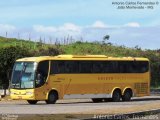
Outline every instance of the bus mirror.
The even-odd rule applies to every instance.
[[[37,80],[41,80],[41,74],[39,72],[37,75]]]

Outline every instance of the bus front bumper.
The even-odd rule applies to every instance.
[[[12,89],[10,91],[10,95],[11,99],[16,100],[35,100],[35,96],[34,91],[33,89],[22,90]]]

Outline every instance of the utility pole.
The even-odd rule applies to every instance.
[[[8,34],[6,31],[6,39],[7,41]]]
[[[18,40],[20,40],[20,35],[18,31]]]
[[[52,42],[52,37],[50,35],[49,39],[50,43],[49,43],[51,46]]]
[[[34,44],[34,49],[36,49],[36,46],[37,44],[35,39]]]
[[[31,34],[29,32],[29,41],[31,41]]]
[[[69,34],[68,34],[67,38],[66,42],[67,40],[67,46],[70,42],[69,39]]]

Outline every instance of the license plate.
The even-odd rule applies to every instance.
[[[22,99],[22,96],[18,96],[18,99]]]

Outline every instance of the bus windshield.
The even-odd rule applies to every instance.
[[[35,70],[36,72],[37,63],[35,62],[16,62],[13,69],[11,81],[11,87],[14,88],[34,88],[35,84],[35,75],[36,77],[35,72],[36,74]]]

